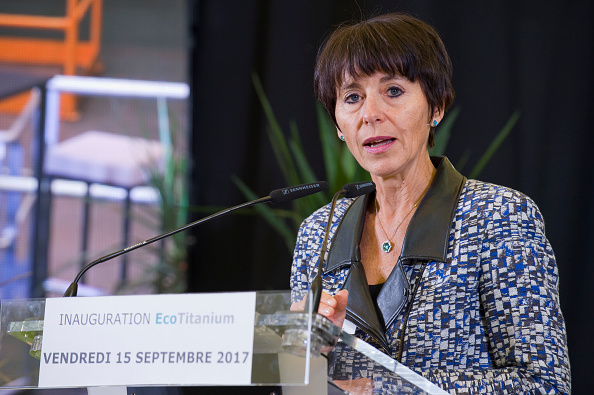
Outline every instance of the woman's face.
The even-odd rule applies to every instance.
[[[427,159],[427,143],[430,130],[428,123],[434,120],[440,121],[442,116],[441,111],[431,115],[431,110],[419,83],[410,81],[402,76],[378,72],[369,76],[364,75],[354,78],[347,74],[338,90],[335,114],[339,129],[338,133],[343,135],[350,150],[360,165],[374,176],[388,178],[399,174],[403,175],[420,163],[421,159]]]

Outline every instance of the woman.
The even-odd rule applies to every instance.
[[[333,32],[319,52],[315,72],[315,93],[335,122],[339,138],[344,141],[360,165],[370,173],[377,192],[355,199],[340,199],[336,206],[323,275],[324,291],[318,312],[386,353],[451,393],[570,393],[570,378],[564,322],[559,305],[557,268],[553,251],[545,236],[543,218],[533,201],[515,190],[462,177],[445,158],[430,158],[427,148],[432,147],[434,132],[455,97],[451,82],[451,63],[441,40],[432,27],[415,18],[400,14],[385,14],[354,25],[343,25]],[[291,284],[294,308],[299,308],[317,270],[320,246],[329,213],[328,205],[314,212],[301,226],[294,255]],[[335,379],[348,370],[381,393],[394,391],[398,381],[392,376],[351,366],[337,353],[332,361]],[[338,239],[349,247],[331,249]]]

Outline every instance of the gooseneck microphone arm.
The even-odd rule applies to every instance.
[[[77,296],[78,283],[84,274],[93,267],[99,264],[152,243],[163,239],[218,217],[239,209],[244,208],[261,203],[280,203],[296,199],[328,189],[328,183],[324,181],[319,182],[278,189],[271,192],[269,196],[264,197],[232,207],[223,210],[209,216],[188,224],[176,229],[157,236],[121,250],[111,253],[92,262],[83,267],[65,292],[63,296],[68,297]]]
[[[370,193],[375,190],[375,184],[370,181],[366,182],[362,182],[346,184],[343,188],[336,193],[333,197],[329,213],[324,236],[318,261],[318,268],[317,273],[310,286],[313,308],[313,312],[317,313],[321,299],[323,287],[322,284],[322,274],[324,267],[329,235],[332,224],[336,203],[339,197],[342,195],[347,198],[351,198]]]
[[[115,252],[111,253],[96,260],[86,265],[77,275],[74,280],[64,294],[64,296],[76,296],[77,294],[78,283],[82,277],[88,270],[97,265],[104,262],[157,241],[161,240],[188,229],[207,221],[241,208],[248,207],[255,204],[271,201],[270,195],[259,199],[226,209],[176,229],[165,233]]]
[[[323,286],[322,285],[322,274],[324,266],[325,257],[327,246],[328,236],[332,223],[332,219],[337,199],[345,192],[344,188],[334,194],[332,201],[328,219],[325,230],[324,238],[322,243],[321,252],[318,261],[318,270],[310,286],[310,294],[312,298],[313,312],[317,314],[321,299]],[[307,301],[305,305],[308,305]]]

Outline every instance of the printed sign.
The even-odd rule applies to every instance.
[[[214,294],[199,294],[57,298],[47,299],[46,304],[39,381],[39,388],[65,387],[155,385],[250,385],[251,377],[256,293],[218,293]]]

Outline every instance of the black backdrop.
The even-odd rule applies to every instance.
[[[266,136],[266,123],[251,82],[250,73],[255,70],[259,74],[282,127],[287,131],[290,120],[296,121],[313,165],[322,168],[312,89],[312,73],[315,54],[322,38],[339,22],[388,11],[405,11],[434,25],[440,33],[453,60],[456,104],[461,110],[446,154],[456,163],[468,149],[475,161],[515,110],[521,110],[521,120],[479,178],[514,188],[531,196],[539,205],[546,220],[547,234],[556,253],[561,277],[560,294],[568,332],[574,394],[587,393],[594,341],[593,327],[594,313],[594,262],[589,250],[594,239],[593,168],[589,159],[594,120],[593,107],[594,33],[593,28],[594,4],[591,0],[464,1],[446,2],[437,0],[373,1],[189,0],[193,132],[191,138],[191,152],[194,162],[191,181],[193,205],[233,206],[245,200],[230,178],[235,174],[262,196],[284,184]],[[189,287],[193,292],[287,289],[291,259],[282,241],[259,216],[231,215],[195,229],[190,254]]]

